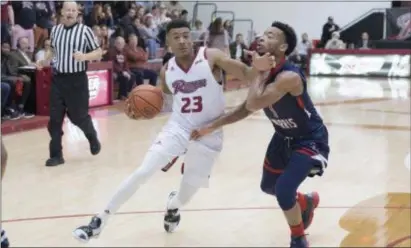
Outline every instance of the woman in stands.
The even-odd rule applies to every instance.
[[[131,71],[134,75],[136,79],[136,84],[139,85],[144,83],[144,79],[148,79],[151,85],[155,86],[157,82],[157,74],[154,70],[147,69],[148,54],[142,48],[138,46],[138,37],[134,34],[130,34],[128,38],[128,44],[125,50],[126,56],[127,61],[129,65]]]

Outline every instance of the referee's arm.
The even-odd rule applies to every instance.
[[[91,52],[85,53],[83,59],[87,61],[100,60],[102,59],[103,52],[98,43],[98,39],[97,38],[94,34],[91,28],[87,26],[86,28],[85,26],[85,30],[84,34],[86,38],[86,46],[88,51],[92,51]]]

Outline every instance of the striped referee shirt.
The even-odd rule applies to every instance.
[[[70,27],[66,27],[62,24],[53,27],[51,31],[50,37],[51,41],[51,45],[54,50],[54,66],[58,73],[75,73],[85,71],[87,70],[87,61],[80,62],[76,61],[72,55],[76,52],[87,53],[95,50],[99,48],[99,44],[97,38],[94,34],[91,28],[85,25],[77,23]]]

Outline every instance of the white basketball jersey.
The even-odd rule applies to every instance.
[[[171,58],[168,62],[165,75],[166,84],[173,95],[172,113],[169,121],[175,122],[183,128],[189,130],[200,127],[210,123],[224,113],[225,105],[225,100],[222,86],[216,81],[205,55],[206,47],[201,47],[198,52],[194,61],[188,71],[185,71],[177,65],[175,57]]]

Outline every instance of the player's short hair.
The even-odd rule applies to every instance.
[[[297,44],[297,37],[295,32],[293,28],[287,24],[280,22],[273,22],[271,26],[280,29],[284,34],[286,42],[288,46],[287,50],[285,51],[285,55],[287,55],[287,56],[293,52]]]
[[[191,30],[190,25],[188,22],[180,19],[176,19],[178,20],[174,20],[170,22],[169,22],[166,28],[166,33],[168,34],[172,29],[183,28],[187,28]]]

